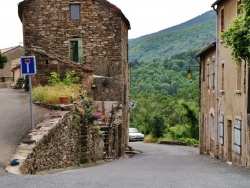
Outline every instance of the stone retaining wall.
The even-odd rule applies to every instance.
[[[42,171],[59,168],[63,168],[83,163],[101,160],[103,159],[103,153],[104,145],[102,133],[93,131],[90,127],[80,124],[77,117],[73,111],[56,111],[54,114],[35,127],[35,129],[24,138],[18,148],[16,153],[12,159],[19,159],[21,165],[15,166],[9,166],[5,169],[11,173],[18,174],[24,173],[25,174],[34,174],[40,171]]]

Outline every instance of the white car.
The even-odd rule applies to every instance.
[[[144,139],[144,134],[141,133],[137,130],[139,129],[133,128],[129,128],[129,141],[143,141]]]

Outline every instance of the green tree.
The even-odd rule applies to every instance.
[[[5,62],[6,64],[8,60],[6,56],[0,53],[0,69],[3,69],[5,65]]]
[[[158,138],[163,137],[164,132],[165,128],[164,123],[164,119],[161,115],[155,114],[157,115],[154,115],[152,123],[152,134],[153,138]]]
[[[222,38],[224,41],[226,47],[231,47],[232,49],[232,55],[234,60],[240,65],[242,60],[249,63],[250,51],[250,5],[250,1],[244,1],[241,7],[241,12],[238,16],[230,25],[227,30],[225,30],[222,34]]]

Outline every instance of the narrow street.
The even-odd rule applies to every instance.
[[[0,89],[0,168],[6,166],[10,159],[13,153],[20,142],[20,140],[26,133],[31,127],[30,120],[30,111],[29,94],[23,90],[4,89]],[[36,124],[40,122],[50,114],[49,110],[41,108],[35,105],[34,106],[34,120]]]
[[[129,144],[134,148],[142,151],[143,153],[135,155],[131,158],[125,158],[86,168],[76,169],[42,175],[12,175],[4,172],[0,172],[0,188],[15,188],[19,187],[32,188],[34,187],[39,188],[79,188],[85,187],[88,188],[102,188],[106,187],[115,188],[185,188],[249,188],[250,182],[250,169],[233,166],[221,161],[204,156],[198,154],[198,149],[196,148],[181,146],[175,146],[152,144],[147,144],[140,142],[134,142]]]

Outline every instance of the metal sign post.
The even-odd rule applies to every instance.
[[[31,75],[36,74],[36,61],[35,56],[22,56],[21,59],[21,71],[22,75],[26,75],[29,76],[29,85],[30,101],[30,112],[31,126],[32,131],[34,127],[34,123],[33,108],[32,91],[32,80]]]

